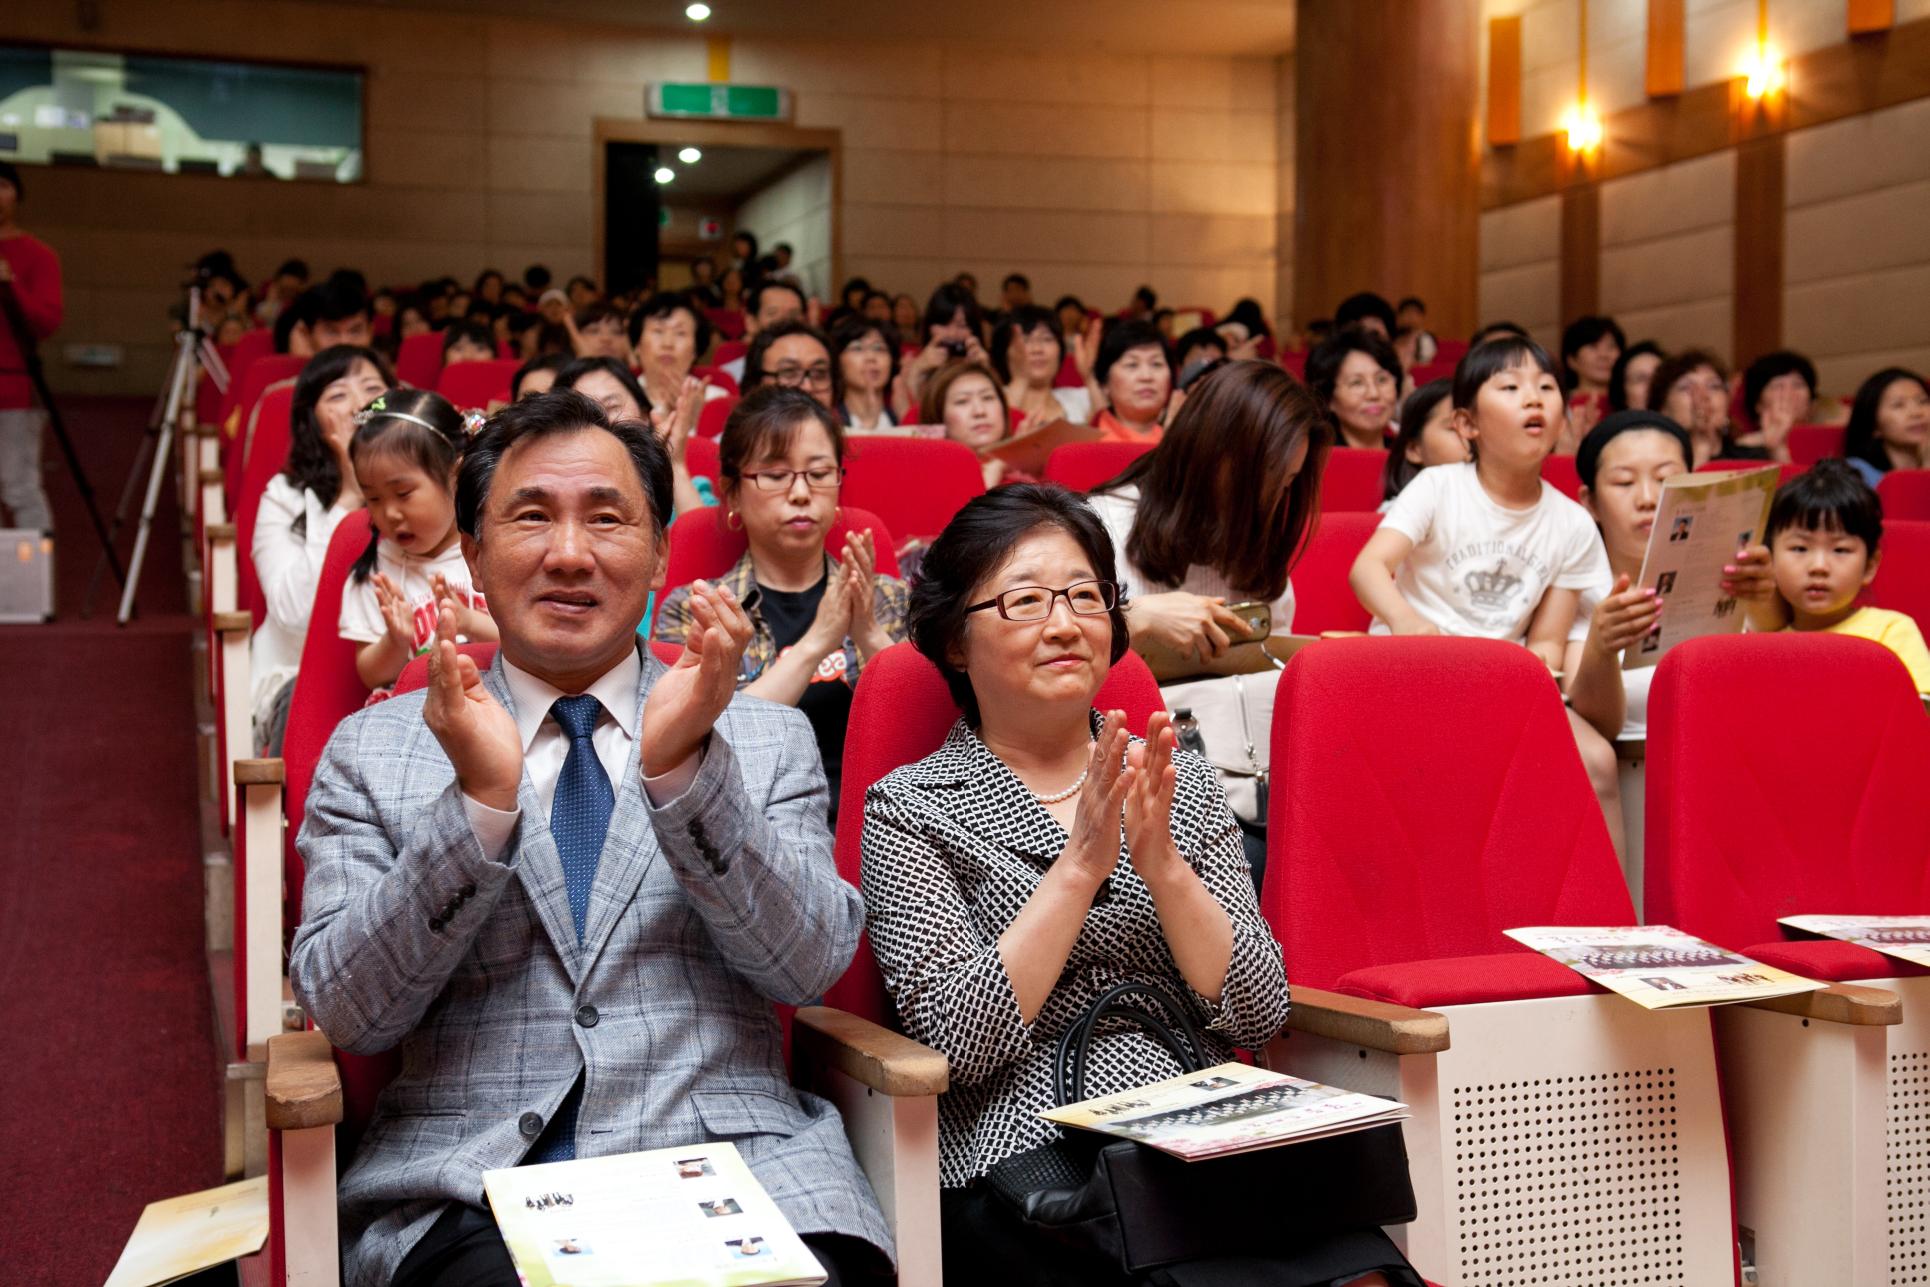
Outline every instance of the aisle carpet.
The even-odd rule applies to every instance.
[[[97,1285],[106,1277],[143,1206],[153,1200],[220,1182],[220,1082],[205,956],[191,679],[191,642],[172,505],[161,511],[133,626],[115,628],[109,579],[89,623],[75,618],[96,549],[71,479],[50,442],[47,481],[60,534],[60,619],[48,626],[0,627],[0,1021],[7,1052],[0,1068],[0,1238],[11,1283]],[[72,400],[67,417],[84,465],[111,509],[138,444],[147,407],[138,401]]]

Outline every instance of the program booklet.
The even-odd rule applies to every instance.
[[[729,1142],[716,1143],[486,1171],[482,1176],[489,1203],[525,1287],[812,1287],[828,1277]]]
[[[1930,967],[1930,916],[1847,916],[1806,915],[1780,918],[1779,923],[1807,934],[1846,941],[1918,965]]]
[[[1050,453],[1060,445],[1096,441],[1104,436],[1101,430],[1090,425],[1071,423],[1061,418],[1053,420],[1035,428],[1030,428],[983,450],[985,456],[1003,460],[1009,468],[1038,477],[1043,475]]]
[[[1827,985],[1763,964],[1662,924],[1624,927],[1537,927],[1506,930],[1505,935],[1569,967],[1599,985],[1650,1009],[1704,1006],[1758,1000],[1822,989]]]
[[[1624,652],[1624,669],[1653,667],[1668,649],[1689,638],[1741,631],[1744,617],[1738,600],[1722,591],[1723,567],[1732,564],[1738,550],[1761,539],[1780,476],[1777,465],[1759,469],[1675,475],[1665,480],[1637,586],[1655,589],[1667,608],[1658,629]]]
[[[267,1177],[258,1177],[147,1204],[104,1287],[158,1287],[260,1251],[270,1231]]]
[[[1039,1115],[1057,1123],[1133,1140],[1190,1162],[1339,1135],[1407,1119],[1408,1107],[1396,1101],[1347,1091],[1235,1061],[1142,1087],[1045,1111]]]

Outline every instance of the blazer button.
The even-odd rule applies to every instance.
[[[471,883],[463,886],[459,892],[459,898],[465,900],[472,897],[476,894],[476,887]]]
[[[578,1025],[587,1028],[593,1028],[598,1024],[600,1016],[594,1005],[584,1004],[575,1011],[575,1020]]]
[[[428,924],[432,931],[440,933],[444,927],[445,922],[442,918],[438,917],[429,920]]]
[[[541,1134],[544,1126],[544,1119],[538,1114],[532,1111],[523,1113],[519,1120],[519,1130],[522,1135],[533,1140]]]

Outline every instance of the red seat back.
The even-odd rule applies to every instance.
[[[1905,613],[1916,619],[1920,629],[1930,629],[1930,521],[1885,521],[1880,548],[1881,560],[1877,573],[1864,599],[1875,606]]]
[[[741,338],[745,329],[745,315],[741,309],[705,308],[704,313],[714,330],[726,341],[734,341]]]
[[[853,697],[844,754],[836,843],[839,873],[854,886],[860,882],[864,798],[872,784],[896,768],[919,760],[937,749],[961,714],[937,668],[906,641],[877,654],[865,667]],[[1113,668],[1095,698],[1097,709],[1123,709],[1129,731],[1142,735],[1152,714],[1165,708],[1156,682],[1136,653],[1127,652]],[[892,1008],[867,940],[860,946],[844,976],[826,995],[827,1004],[892,1027]]]
[[[365,705],[369,692],[354,667],[358,644],[340,637],[338,626],[343,596],[353,562],[366,550],[371,529],[365,509],[347,514],[333,533],[323,563],[290,704],[283,749],[286,834],[285,913],[289,927],[299,923],[304,866],[294,844],[304,815],[306,793],[323,749],[339,722]]]
[[[692,367],[691,374],[697,378],[708,382],[711,386],[724,390],[734,399],[740,395],[741,390],[737,380],[720,366],[712,365],[701,365]]]
[[[1902,520],[1919,521],[1930,520],[1930,469],[1913,470],[1893,470],[1885,474],[1880,481],[1877,490],[1883,504],[1883,514],[1886,520]]]
[[[1409,370],[1414,387],[1418,387],[1438,379],[1452,379],[1456,366],[1456,361],[1443,359],[1437,356],[1436,360],[1426,363],[1418,363]]]
[[[847,445],[847,477],[841,494],[845,503],[875,513],[898,539],[913,537],[928,541],[937,535],[964,504],[984,491],[982,468],[975,453],[965,445],[947,440],[886,436],[854,438]]]
[[[439,331],[428,331],[402,339],[395,366],[395,374],[401,383],[422,389],[434,389],[443,364],[442,351],[444,336]]]
[[[1930,906],[1930,797],[1921,780],[1930,758],[1930,726],[1905,668],[1892,652],[1871,641],[1821,633],[1707,636],[1687,641],[1666,653],[1653,680],[1649,704],[1644,897],[1646,916],[1735,949],[1779,939],[1778,917],[1799,914],[1911,914]],[[1801,695],[1802,710],[1827,714],[1826,722],[1801,718],[1786,701],[1765,700],[1765,694]]]
[[[702,477],[710,480],[714,490],[721,494],[720,457],[718,441],[713,438],[692,437],[686,443],[686,464],[693,478]]]
[[[730,414],[740,399],[735,396],[707,400],[700,409],[698,423],[693,439],[715,440],[721,436]]]
[[[1788,445],[1793,463],[1806,468],[1823,459],[1842,457],[1844,450],[1846,427],[1841,425],[1798,424],[1791,429]]]
[[[732,340],[717,345],[712,355],[709,366],[722,367],[746,355],[750,344],[742,340]]]
[[[435,390],[459,409],[472,409],[488,412],[493,403],[507,403],[510,399],[511,382],[521,364],[516,360],[497,360],[465,362],[443,367],[436,380]]]
[[[1467,340],[1449,339],[1437,337],[1436,362],[1447,364],[1451,367],[1457,364],[1470,348]]]
[[[1706,462],[1699,472],[1739,472],[1763,468],[1774,462],[1755,460],[1731,459],[1717,459]],[[1793,463],[1779,464],[1778,487],[1784,485],[1804,473],[1804,467]]]
[[[1053,449],[1049,456],[1044,474],[1045,481],[1058,483],[1072,490],[1086,492],[1114,478],[1134,461],[1151,449],[1153,444],[1144,442],[1097,441],[1064,444]]]
[[[1524,950],[1501,932],[1520,926],[1631,924],[1634,911],[1554,682],[1534,655],[1515,644],[1475,639],[1377,638],[1327,641],[1299,651],[1281,677],[1272,732],[1269,852],[1261,905],[1298,983],[1327,989],[1349,971],[1378,965]]]
[[[1077,363],[1070,349],[1071,337],[1068,337],[1068,349],[1064,356],[1060,367],[1054,378],[1053,388],[1085,388],[1083,377],[1079,370]]]
[[[1279,355],[1279,364],[1297,379],[1304,381],[1305,375],[1305,367],[1310,351],[1304,348],[1284,350]]]
[[[1352,565],[1381,520],[1379,513],[1342,511],[1321,513],[1291,577],[1295,603],[1293,629],[1296,634],[1311,635],[1331,631],[1367,631],[1372,616],[1360,603],[1347,581]]]
[[[1578,500],[1581,483],[1573,455],[1551,455],[1544,460],[1541,471],[1543,479],[1571,500]]]
[[[237,569],[237,607],[252,613],[257,627],[265,617],[265,604],[252,560],[252,537],[263,493],[271,480],[285,468],[290,444],[293,385],[270,390],[261,400],[256,414],[253,444],[233,495],[231,517],[236,529]]]
[[[258,361],[275,356],[272,329],[258,329],[245,332],[225,358],[229,377],[229,387],[221,398],[216,421],[224,421],[237,404],[249,381],[249,372]],[[258,396],[262,386],[255,386],[254,393]]]
[[[396,696],[426,688],[429,680],[428,664],[429,658],[426,653],[411,660],[406,664],[392,687],[391,694]],[[457,645],[459,653],[471,657],[481,671],[487,671],[493,663],[499,647],[493,642],[472,643],[461,643]]]
[[[749,548],[744,530],[726,525],[722,506],[704,508],[679,514],[669,529],[665,582],[660,597],[699,578],[714,579],[728,572]],[[890,532],[876,515],[853,507],[842,507],[826,535],[826,549],[834,555],[841,554],[848,531],[871,529],[875,548],[877,572],[896,577],[900,570]]]
[[[231,386],[233,413],[237,421],[235,438],[224,443],[223,462],[227,475],[223,482],[232,490],[237,484],[251,444],[248,432],[249,417],[270,385],[296,379],[307,360],[288,354],[270,354],[251,364],[245,374]]]
[[[1323,511],[1377,511],[1383,499],[1383,479],[1387,455],[1386,449],[1336,447],[1331,452],[1321,481],[1320,504]]]

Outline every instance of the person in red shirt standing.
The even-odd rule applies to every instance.
[[[13,527],[52,532],[52,517],[42,480],[41,442],[46,419],[45,410],[35,408],[25,358],[12,328],[0,320],[0,506],[10,513]],[[15,219],[24,190],[18,171],[11,163],[0,161],[0,282],[9,284],[36,339],[44,340],[57,329],[64,315],[59,257],[49,246],[21,230]]]

